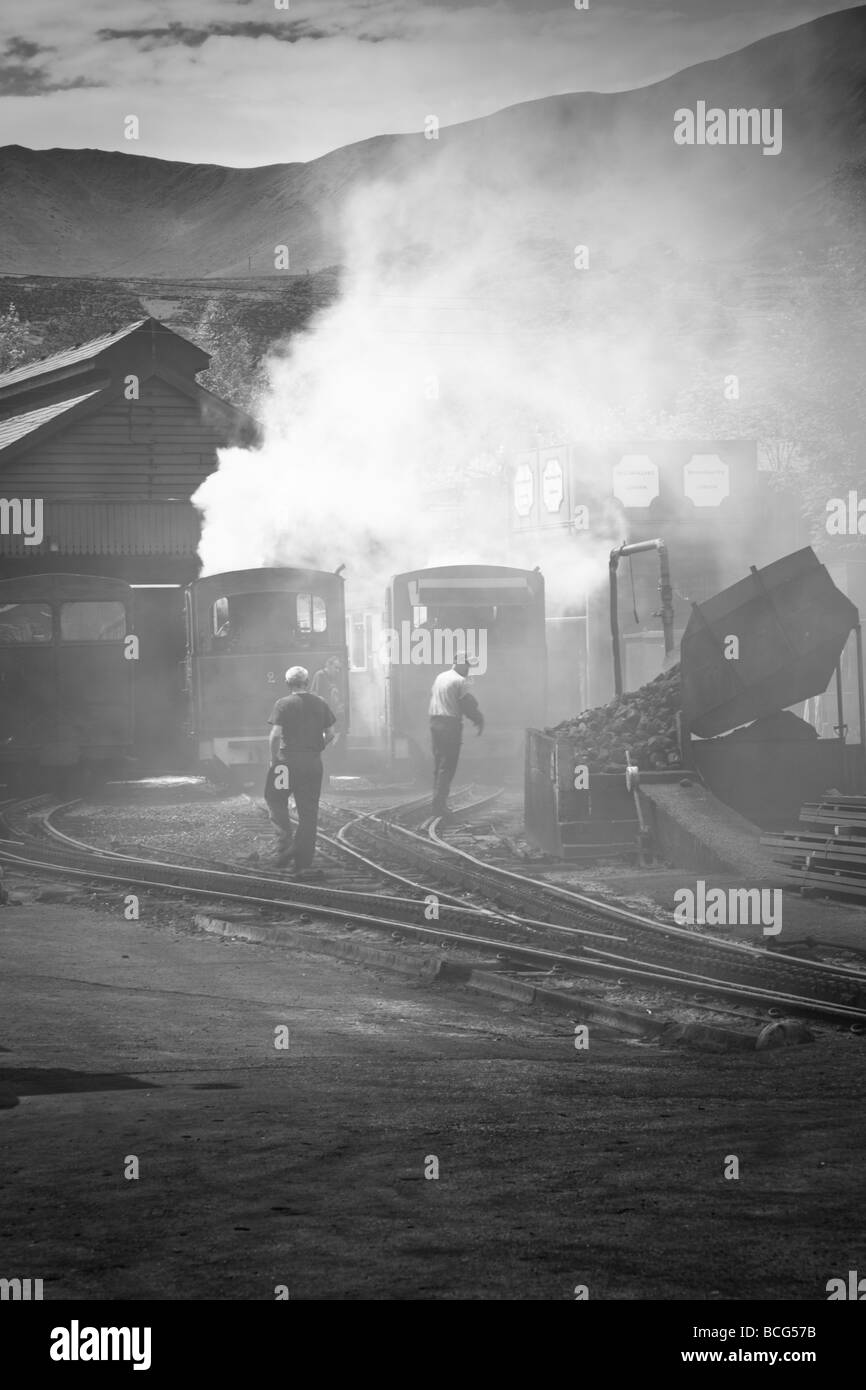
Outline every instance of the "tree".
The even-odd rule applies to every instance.
[[[210,299],[192,334],[194,341],[212,356],[209,369],[199,377],[201,384],[216,395],[245,410],[253,410],[264,386],[261,367],[249,338],[239,323],[237,302],[227,297]]]
[[[0,372],[12,371],[26,360],[31,350],[31,344],[25,325],[21,320],[14,304],[10,302],[5,312],[0,312]]]

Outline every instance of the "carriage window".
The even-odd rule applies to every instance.
[[[126,615],[123,603],[116,601],[87,601],[61,604],[60,612],[60,633],[62,641],[121,641],[126,633]]]
[[[43,604],[23,603],[0,605],[0,645],[50,643],[53,635],[53,620],[50,606]]]
[[[300,634],[321,633],[327,630],[327,612],[325,600],[318,595],[312,595],[308,593],[298,593],[296,601],[297,628]]]

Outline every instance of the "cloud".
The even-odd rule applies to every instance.
[[[291,11],[276,11],[271,0],[186,0],[93,0],[61,10],[57,0],[2,0],[0,27],[0,137],[38,148],[65,145],[128,150],[121,119],[129,111],[143,117],[139,155],[240,166],[314,159],[337,147],[386,133],[422,130],[427,116],[435,113],[443,127],[481,117],[514,104],[560,93],[584,90],[617,91],[642,86],[844,5],[842,0],[697,0],[609,0],[578,12],[569,0],[301,0],[291,0]],[[98,95],[78,89],[103,87]]]
[[[201,47],[212,38],[237,38],[258,39],[264,37],[291,44],[306,40],[322,40],[334,33],[317,27],[308,21],[301,19],[281,22],[230,21],[213,23],[197,27],[174,22],[162,27],[116,29],[104,28],[97,31],[97,39],[104,41],[126,40],[139,44],[143,51],[178,45],[193,48]]]
[[[3,54],[0,58],[0,95],[32,97],[54,92],[69,91],[100,86],[104,83],[80,75],[71,77],[52,77],[46,67],[45,58],[37,65],[31,61],[39,55],[49,55],[53,50],[36,42],[14,34],[6,41]]]
[[[46,53],[50,51],[36,43],[14,35],[6,44],[5,56],[15,59],[28,60],[34,57],[41,52]]]
[[[7,64],[0,62],[0,96],[17,96],[34,97],[49,93],[98,88],[106,84],[82,77],[68,80],[53,82],[44,71],[17,64]]]

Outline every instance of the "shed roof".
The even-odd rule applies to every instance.
[[[145,325],[149,320],[145,318],[136,321],[117,331],[103,335],[87,342],[55,353],[0,375],[0,392],[6,387],[33,380],[65,367],[92,360]]]
[[[149,317],[135,321],[121,329],[101,336],[0,375],[0,412],[17,414],[45,403],[48,396],[80,394],[84,385],[95,386],[97,377],[104,377],[116,382],[131,372],[140,375],[156,367],[168,368],[193,383],[198,372],[205,370],[210,364],[210,355],[197,345],[153,318]]]
[[[0,450],[38,429],[45,424],[99,393],[97,389],[66,400],[62,400],[0,421]]]
[[[248,441],[257,438],[260,426],[249,414],[207,391],[195,378],[210,365],[210,354],[152,317],[136,320],[124,328],[0,375],[0,465],[37,447],[45,439],[84,416],[97,413],[123,390],[130,371],[142,380],[157,375],[222,421],[229,439]]]

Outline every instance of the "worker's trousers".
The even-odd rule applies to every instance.
[[[322,758],[317,752],[305,752],[288,757],[278,767],[288,767],[288,788],[274,786],[277,767],[269,768],[266,780],[264,795],[270,818],[277,836],[277,857],[283,862],[293,857],[296,870],[306,870],[312,865],[315,849],[319,803],[323,774]],[[298,821],[296,831],[289,816],[288,803],[290,795],[294,798]]]
[[[431,716],[430,720],[432,749],[434,762],[434,786],[432,810],[434,815],[443,815],[447,810],[447,801],[452,781],[457,769],[462,740],[462,719],[448,716]]]

